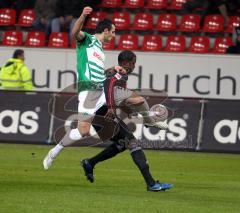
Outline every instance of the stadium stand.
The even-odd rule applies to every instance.
[[[33,23],[36,18],[36,15],[34,10],[32,9],[23,9],[25,10],[21,10],[20,13],[18,20],[18,21],[17,25],[23,27],[31,27]]]
[[[168,0],[148,0],[147,3],[146,8],[154,10],[162,10],[167,8],[168,4]]]
[[[128,30],[130,26],[130,14],[127,12],[115,12],[113,13],[113,17],[112,19],[115,24],[117,29],[120,30]]]
[[[8,46],[21,46],[23,41],[23,36],[21,31],[13,30],[9,30],[4,32],[3,40],[2,44]]]
[[[166,46],[164,51],[169,52],[184,52],[186,48],[186,41],[185,37],[181,35],[179,36],[174,36],[172,35],[168,37],[167,40]]]
[[[230,33],[232,33],[234,28],[240,26],[240,16],[230,16],[229,18],[229,22],[225,31],[225,32]]]
[[[191,38],[190,46],[189,47],[188,52],[193,53],[200,53],[204,54],[209,52],[210,48],[210,39],[208,37],[204,36],[196,36]]]
[[[95,29],[97,24],[99,21],[104,19],[105,17],[106,19],[107,13],[105,12],[98,11],[100,12],[93,12],[89,17],[86,22],[85,28],[90,29]]]
[[[223,32],[224,28],[224,17],[220,15],[207,15],[204,20],[203,32],[210,33],[219,33]]]
[[[135,8],[135,9],[139,8],[143,8],[145,4],[145,1],[143,0],[125,0],[124,4],[121,6],[124,8]]]
[[[199,32],[200,28],[200,16],[195,14],[185,14],[187,15],[183,15],[181,20],[180,27],[179,26],[180,31],[185,32]]]
[[[6,8],[2,8],[4,9],[0,9],[0,26],[12,26],[16,24],[16,11],[14,9]]]
[[[28,31],[27,38],[25,44],[25,46],[34,47],[44,47],[46,43],[46,36],[44,32],[42,32],[30,31],[29,33]]]
[[[162,48],[162,38],[158,35],[145,35],[143,41],[141,49],[143,51],[160,51]]]
[[[223,54],[227,51],[226,50],[228,47],[233,45],[232,39],[229,37],[219,37],[215,39],[214,47],[213,48],[212,53],[219,54]]]
[[[145,51],[158,51],[200,53],[209,53],[220,54],[225,53],[225,50],[228,45],[235,27],[240,26],[240,18],[239,14],[231,14],[227,26],[222,15],[216,14],[206,15],[201,24],[199,10],[194,11],[190,14],[185,14],[181,13],[181,8],[188,0],[104,0],[102,1],[95,10],[88,18],[83,29],[92,34],[97,23],[105,18],[110,18],[116,24],[116,39],[103,46],[106,50],[127,49]],[[75,41],[69,43],[64,40],[65,32],[61,33],[61,38],[51,38],[45,35],[43,38],[43,32],[32,32],[32,24],[35,19],[35,11],[32,9],[21,9],[18,17],[16,17],[16,10],[9,8],[0,9],[0,41],[4,45],[24,45],[32,47],[56,47],[75,48]],[[17,31],[16,36],[19,32],[23,35],[20,43],[19,36],[15,38],[9,35],[9,30]],[[4,34],[8,35],[9,40],[5,38]]]
[[[152,14],[148,13],[139,13],[135,15],[132,29],[134,30],[145,31],[153,30],[153,18]]]
[[[119,40],[118,49],[123,50],[138,50],[138,44],[139,38],[138,40],[138,35],[134,34],[124,34],[122,35],[121,35]]]
[[[177,16],[174,14],[160,14],[158,18],[157,25],[156,29],[159,31],[167,32],[171,31],[175,31],[177,28]]]
[[[50,37],[48,43],[48,47],[57,48],[67,48],[68,46],[68,33],[64,32],[52,32],[50,35]]]
[[[106,8],[117,8],[121,7],[122,3],[122,1],[120,0],[103,0],[99,6],[99,7]]]

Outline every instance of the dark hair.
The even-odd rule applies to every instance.
[[[98,34],[102,33],[105,29],[108,29],[110,31],[112,27],[113,23],[111,20],[107,19],[104,19],[98,23],[95,30],[95,33]]]
[[[24,54],[24,50],[20,49],[16,49],[13,54],[13,58],[17,58],[23,54]]]
[[[135,58],[136,58],[135,52],[134,54],[133,52],[129,50],[125,50],[121,52],[120,53],[118,56],[118,64],[121,65],[123,61],[124,62],[128,61],[127,62],[131,61]]]

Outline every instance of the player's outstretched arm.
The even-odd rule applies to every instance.
[[[72,29],[72,34],[75,38],[77,40],[82,40],[84,38],[84,34],[81,30],[83,26],[85,20],[88,15],[91,14],[91,13],[93,9],[90,7],[84,7],[82,14],[80,16],[75,23]]]

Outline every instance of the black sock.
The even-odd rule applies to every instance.
[[[123,150],[119,149],[117,145],[114,143],[112,144],[104,149],[104,150],[99,153],[95,156],[89,159],[89,162],[92,167],[93,167],[98,163],[105,160],[109,159],[113,157],[119,153],[125,150],[125,149]]]
[[[149,169],[149,166],[146,159],[144,152],[141,150],[136,150],[131,153],[131,155],[133,159],[133,160],[138,167],[142,174],[142,177],[143,175],[145,181],[148,186],[151,186],[155,184],[155,181],[152,176]]]

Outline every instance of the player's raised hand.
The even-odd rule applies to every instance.
[[[118,72],[122,74],[126,74],[127,73],[125,69],[123,67],[119,66],[115,66],[114,69]]]
[[[87,6],[88,7],[84,7],[82,14],[84,16],[86,16],[92,13],[93,9],[92,8]]]

